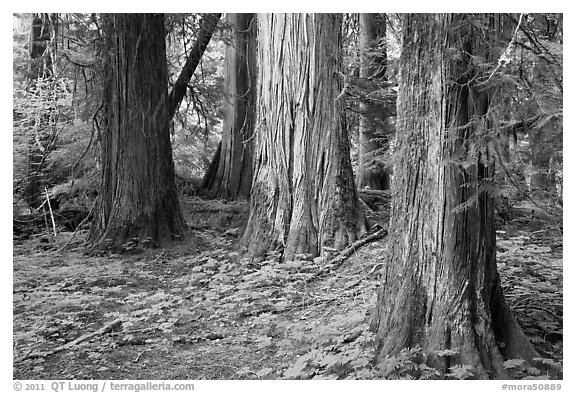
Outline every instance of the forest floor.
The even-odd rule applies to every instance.
[[[58,251],[70,240],[71,232],[61,232],[54,241],[45,235],[14,241],[13,262],[13,321],[14,379],[185,379],[370,378],[372,333],[367,332],[371,311],[374,307],[385,242],[378,241],[365,245],[340,266],[333,266],[326,260],[301,256],[301,260],[279,264],[277,252],[257,261],[242,259],[236,250],[241,230],[247,218],[248,205],[188,197],[181,202],[190,228],[186,241],[155,250],[133,250],[122,255],[88,256],[82,243],[85,232],[79,231],[63,251]],[[562,223],[531,215],[518,217],[498,230],[498,264],[506,296],[525,331],[541,354],[555,364],[562,364],[563,317]],[[400,372],[384,374],[392,377],[402,377]]]

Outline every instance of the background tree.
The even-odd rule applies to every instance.
[[[504,123],[499,136],[500,149],[499,164],[501,171],[499,175],[499,185],[508,204],[509,218],[513,218],[513,206],[523,205],[527,201],[544,214],[561,216],[562,193],[563,129],[562,121],[563,113],[562,93],[563,89],[563,65],[561,16],[557,14],[525,14],[521,19],[517,36],[506,59],[507,76],[505,83],[501,84],[495,115]]]
[[[51,96],[55,86],[49,82],[54,75],[51,45],[53,26],[53,22],[56,18],[46,13],[32,14],[29,50],[30,59],[28,91],[31,97],[37,104],[33,124],[34,131],[28,140],[27,167],[27,175],[24,187],[24,197],[30,207],[37,210],[42,204],[43,187],[47,184],[44,180],[44,172],[48,164],[47,160],[56,138],[54,127],[54,114],[55,107],[51,105],[54,100]]]
[[[97,71],[100,67],[99,45],[95,45],[99,40],[98,18],[93,14],[14,14],[14,69],[13,100],[14,186],[13,203],[15,219],[22,225],[28,222],[47,225],[53,234],[52,216],[59,227],[73,228],[87,215],[99,186],[98,134],[97,115],[100,104],[100,79]],[[41,38],[40,49],[29,37],[39,34]],[[29,197],[34,195],[36,206],[30,213]],[[44,56],[32,62],[30,57],[31,51]],[[24,41],[24,32],[28,33]]]
[[[143,241],[153,245],[166,238],[181,238],[184,234],[185,223],[181,215],[174,178],[174,169],[169,129],[169,116],[164,16],[160,14],[112,14],[104,16],[108,47],[105,69],[105,104],[106,122],[102,137],[102,178],[99,207],[90,232],[90,241],[96,246],[121,250],[127,240]]]
[[[488,88],[489,77],[479,71],[479,65],[489,63],[495,68],[494,50],[496,38],[510,37],[510,28],[505,16],[490,16],[435,14],[405,15],[399,89],[395,173],[393,184],[393,197],[387,260],[372,326],[377,333],[380,359],[395,354],[405,347],[421,346],[431,364],[446,372],[453,364],[472,365],[475,377],[506,377],[502,360],[518,358],[532,360],[537,354],[523,333],[504,298],[496,266],[495,251],[494,196],[490,191],[494,173],[494,154],[482,142],[491,126],[488,114],[493,90]],[[452,351],[449,357],[442,355],[442,350]]]
[[[242,243],[249,255],[260,255],[278,246],[283,247],[283,258],[290,261],[297,253],[321,254],[326,247],[342,248],[356,240],[366,232],[366,223],[358,200],[351,167],[347,130],[343,123],[341,104],[337,99],[342,89],[338,74],[341,60],[341,15],[331,14],[258,14],[258,108],[256,136],[254,177],[250,201],[250,215]]]
[[[229,199],[248,198],[252,181],[252,141],[254,124],[256,112],[255,106],[256,74],[256,25],[253,13],[236,14],[227,14],[227,20],[232,29],[232,41],[226,46],[225,81],[227,93],[223,103],[224,109],[224,120],[221,142],[204,177],[202,187],[210,196]]]
[[[30,77],[32,80],[40,77],[50,77],[53,73],[53,55],[50,49],[54,26],[52,25],[57,21],[57,16],[43,13],[32,14],[32,20],[29,51],[30,51]]]
[[[359,17],[359,47],[361,60],[359,76],[362,80],[363,94],[360,104],[358,147],[358,161],[357,180],[359,188],[367,187],[381,190],[389,188],[390,180],[388,170],[382,161],[378,160],[378,156],[382,156],[388,145],[388,140],[394,132],[388,121],[389,113],[386,112],[386,104],[378,94],[382,89],[382,83],[386,83],[387,60],[386,27],[386,15],[379,14],[361,13]]]
[[[195,194],[200,188],[203,176],[221,139],[224,95],[224,51],[226,39],[227,23],[220,23],[220,14],[171,14],[166,16],[167,36],[167,53],[169,84],[172,90],[180,79],[182,99],[175,108],[172,119],[171,136],[178,190],[188,195]],[[186,82],[182,83],[185,69],[192,70],[192,58],[197,58],[193,65],[193,73]],[[205,47],[200,58],[193,55],[201,44]],[[209,35],[211,40],[206,41]]]

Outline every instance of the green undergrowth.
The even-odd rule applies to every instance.
[[[445,374],[428,367],[419,348],[408,349],[378,365],[372,364],[375,338],[368,328],[371,311],[375,305],[377,288],[385,251],[383,241],[366,245],[337,269],[326,260],[298,254],[294,261],[279,264],[279,253],[271,253],[258,262],[242,258],[236,248],[247,214],[247,203],[228,203],[190,198],[182,206],[190,228],[186,241],[172,244],[165,248],[120,255],[88,256],[84,253],[82,232],[70,241],[70,233],[63,232],[48,245],[37,236],[14,245],[14,377],[20,379],[420,379],[471,379],[475,374],[465,365],[456,365]],[[520,228],[512,237],[500,231],[498,242],[498,259],[506,295],[534,344],[553,367],[560,367],[562,359],[562,255]],[[516,378],[545,378],[517,360],[506,364]],[[50,352],[116,321],[121,321],[111,329],[55,353]],[[551,238],[558,240],[558,233],[550,232]],[[57,251],[69,241],[64,251]]]

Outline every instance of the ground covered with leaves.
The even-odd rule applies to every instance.
[[[237,250],[238,240],[247,217],[248,204],[187,198],[184,205],[190,230],[186,241],[157,250],[130,249],[123,255],[87,256],[82,241],[85,234],[79,232],[70,241],[71,232],[61,232],[55,240],[44,234],[14,242],[13,326],[15,379],[283,379],[434,378],[474,378],[464,365],[443,376],[419,362],[418,347],[376,366],[371,365],[374,337],[367,329],[371,311],[374,307],[385,241],[368,243],[341,264],[332,264],[330,260],[301,255],[294,262],[278,263],[279,253],[272,253],[260,260],[242,259]],[[533,216],[501,226],[498,235],[498,263],[506,295],[524,329],[547,363],[553,367],[562,367],[562,228]],[[520,362],[510,361],[505,365],[520,378],[546,378]]]

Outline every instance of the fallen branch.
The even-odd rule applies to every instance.
[[[270,304],[267,304],[260,308],[255,310],[241,312],[237,315],[241,318],[245,318],[258,316],[265,313],[276,314],[280,314],[297,309],[303,308],[336,301],[340,299],[337,297],[330,298],[324,298],[312,300],[311,299],[307,299],[294,304],[287,305],[286,307],[279,309]]]
[[[386,228],[381,228],[381,229],[372,234],[365,237],[359,240],[339,253],[329,264],[332,265],[332,269],[334,270],[340,267],[341,264],[350,256],[354,253],[361,247],[367,244],[386,236],[388,233]]]
[[[376,211],[369,206],[360,198],[358,198],[358,200],[362,206],[364,208],[365,212],[373,213]]]
[[[345,260],[357,251],[361,247],[365,245],[388,235],[387,228],[382,228],[378,230],[378,231],[359,240],[350,246],[343,250],[334,258],[331,261],[327,268],[321,270],[306,280],[306,284],[329,272],[338,269],[342,265]]]
[[[74,340],[54,349],[50,351],[44,352],[34,352],[24,356],[16,360],[15,359],[15,363],[30,359],[37,358],[45,358],[73,347],[98,335],[105,334],[109,332],[114,330],[122,324],[122,318],[118,318],[113,321],[107,324],[96,331],[82,336]]]
[[[519,305],[514,308],[514,311],[516,311],[524,309],[531,309],[540,311],[548,313],[550,315],[556,319],[560,321],[563,321],[563,317],[557,315],[553,312],[544,308],[534,305],[527,304],[525,305]]]

